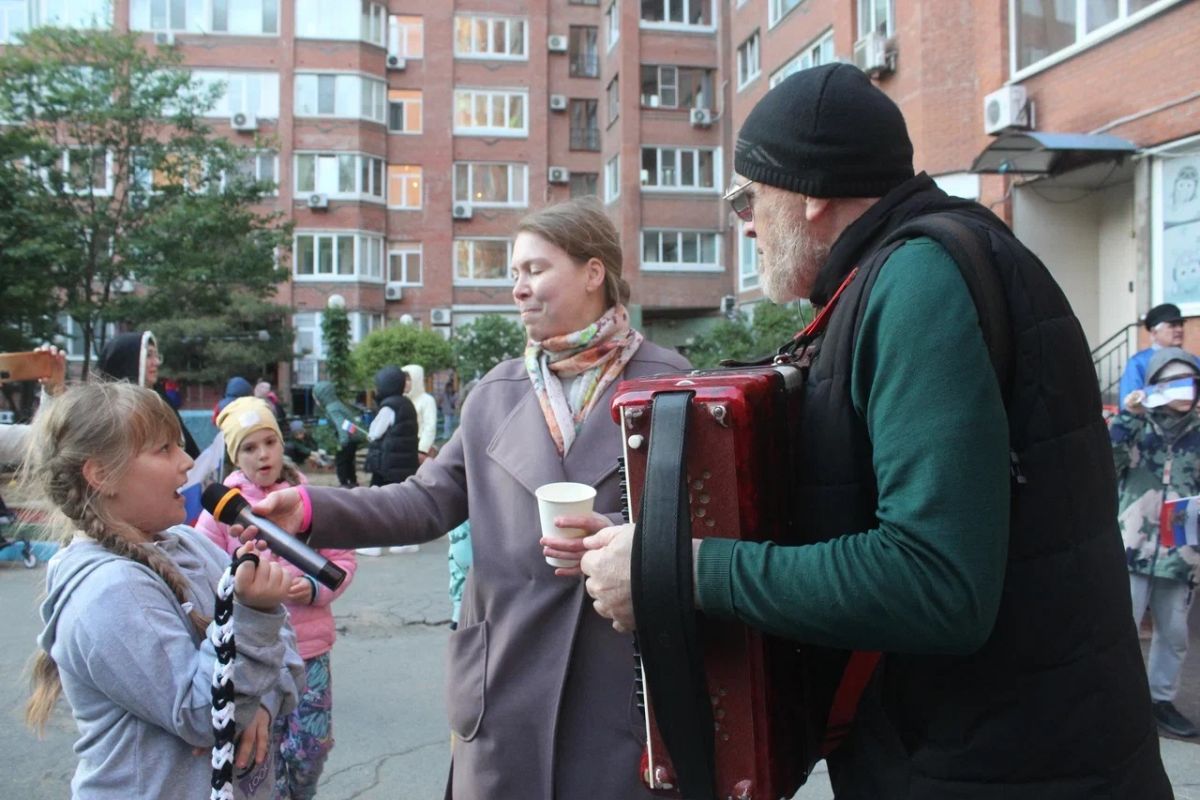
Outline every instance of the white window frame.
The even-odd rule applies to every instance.
[[[155,25],[152,12],[154,5],[161,2],[166,3],[166,16],[170,16],[169,7],[171,0],[131,0],[129,9],[130,29],[137,31],[171,31],[181,33],[208,34],[231,36],[277,37],[279,32],[281,0],[187,0],[184,13],[186,18],[181,26],[168,19],[167,25]],[[256,19],[257,25],[229,30],[230,11],[236,7],[234,21],[239,23],[251,18]],[[218,10],[223,10],[224,28],[219,30],[216,26]],[[273,29],[268,29],[266,24],[269,19],[273,24]]]
[[[420,165],[412,164],[389,164],[385,170],[386,194],[386,201],[390,210],[420,210],[423,206],[424,187],[423,176],[423,169]],[[410,180],[415,175],[418,182],[417,195],[416,205],[407,203],[408,191],[401,192],[403,202],[396,204],[392,203],[391,183],[393,178],[392,169],[397,167],[406,168],[407,171],[398,173],[405,176],[404,180]]]
[[[606,30],[606,52],[610,52],[620,39],[620,17],[619,0],[613,0],[605,13],[606,19],[605,32]]]
[[[768,7],[768,27],[773,28],[781,21],[797,8],[801,6],[807,0],[769,0]]]
[[[620,197],[620,154],[618,153],[606,161],[604,169],[604,198],[606,203],[611,203]]]
[[[59,166],[64,178],[64,192],[81,196],[95,196],[100,197],[111,196],[114,188],[113,154],[109,151],[105,151],[105,164],[104,187],[91,186],[77,189],[72,185],[70,167],[72,153],[89,149],[81,147],[68,147],[62,151],[59,162]]]
[[[761,38],[760,31],[756,29],[737,49],[737,89],[739,92],[761,75]]]
[[[304,229],[295,231],[293,237],[293,251],[292,280],[299,282],[354,282],[383,283],[385,240],[381,233],[351,229],[328,230],[324,229]],[[353,237],[352,271],[347,274],[338,274],[338,264],[339,248],[336,243],[337,237]],[[303,237],[314,237],[313,273],[300,273],[299,240]],[[319,242],[331,239],[333,273],[318,273],[319,263]],[[377,254],[378,260],[376,268],[372,269],[368,259]]]
[[[279,182],[279,155],[276,150],[264,148],[256,150],[248,148],[244,154],[244,158],[254,158],[254,179],[259,182],[270,181],[274,186],[274,190],[263,194],[267,196],[278,196]],[[270,175],[264,175],[264,159],[270,163]],[[223,173],[221,177],[221,189],[224,190],[228,175]]]
[[[388,51],[402,58],[416,60],[423,59],[424,32],[423,17],[418,15],[402,14],[388,17],[389,32]],[[412,48],[414,32],[417,46]],[[394,24],[396,35],[392,37],[392,28]]]
[[[402,91],[417,91],[418,97],[398,97],[393,99],[390,95],[394,90],[389,89],[387,120],[389,134],[400,135],[418,135],[423,133],[423,122],[424,118],[423,107],[423,90],[398,90]],[[398,105],[402,107],[404,120],[407,125],[412,116],[412,110],[414,106],[418,113],[418,125],[412,130],[406,128],[398,129],[392,127],[392,105]]]
[[[528,207],[529,188],[527,163],[515,162],[455,161],[452,169],[453,203],[467,203],[473,207],[520,208]],[[502,202],[474,199],[476,172],[478,167],[506,167],[509,201]],[[465,167],[467,174],[466,185],[461,187],[459,177],[460,167]],[[515,189],[519,189],[521,200],[517,201],[512,200]],[[465,191],[465,197],[460,197],[460,189]]]
[[[489,89],[464,87],[454,89],[453,128],[453,135],[496,137],[524,138],[528,137],[529,117],[528,89]],[[498,97],[505,97],[505,117],[511,117],[511,103],[519,101],[521,108],[522,127],[500,127],[493,125],[461,125],[458,119],[458,108],[461,100],[469,97],[473,113],[477,108],[477,98],[482,95],[486,97],[485,106],[489,123],[494,112],[494,100]]]
[[[511,262],[512,254],[512,239],[507,237],[475,236],[477,237],[457,237],[452,240],[453,262],[453,286],[506,286],[511,285],[511,280],[508,274],[508,266]],[[473,277],[459,278],[459,244],[465,242],[470,244],[471,258],[470,270],[473,276],[475,270],[474,259],[474,244],[478,241],[502,241],[507,244],[504,275],[497,279],[477,278]]]
[[[0,4],[0,43],[16,42],[16,35],[27,31],[31,28],[29,0],[3,0]]]
[[[419,242],[394,242],[389,244],[387,259],[387,283],[418,287],[423,285],[423,244]],[[392,261],[392,256],[401,256],[405,258],[405,263],[401,266],[402,276],[398,279],[393,272]],[[410,273],[411,264],[407,263],[407,259],[415,255],[416,259],[416,280]]]
[[[831,28],[803,47],[798,53],[770,75],[767,87],[772,88],[786,78],[798,71],[835,61],[833,28]]]
[[[1128,0],[1119,0],[1117,19],[1091,32],[1086,32],[1086,0],[1076,0],[1076,38],[1074,43],[1058,50],[1024,67],[1018,66],[1018,25],[1017,0],[1009,0],[1009,38],[1010,82],[1018,82],[1053,66],[1120,34],[1145,20],[1187,0],[1161,0],[1133,13],[1128,13]]]
[[[740,222],[736,227],[739,269],[738,275],[739,281],[739,292],[751,291],[760,287],[760,281],[757,270],[758,256],[756,239],[746,236]]]
[[[297,72],[295,76],[294,99],[294,116],[309,118],[326,118],[359,119],[387,125],[387,83],[375,77],[355,72],[315,71],[311,72]],[[321,78],[334,78],[333,96],[335,103],[335,112],[320,112],[320,86]],[[352,97],[353,113],[337,113],[336,108],[338,97]],[[301,92],[307,92],[310,85],[313,95],[313,108],[303,108],[309,104],[302,101]],[[364,106],[369,106],[369,110],[364,113]]]
[[[683,272],[723,272],[721,245],[722,236],[719,232],[710,230],[652,228],[641,230],[639,238],[639,257],[642,271]],[[655,234],[660,236],[675,235],[677,251],[683,253],[683,236],[713,236],[714,262],[678,262],[648,261],[644,260],[645,248],[645,241],[647,234]],[[698,255],[704,249],[699,238],[696,243]],[[660,238],[659,249],[660,256],[662,251]]]
[[[48,25],[79,29],[112,29],[114,19],[114,8],[112,0],[40,0],[40,2],[31,2],[31,18],[34,23],[33,27]],[[87,17],[75,16],[87,12]]]
[[[683,16],[685,20],[689,17],[692,6],[698,4],[708,4],[710,24],[704,25],[690,24],[686,22],[650,21],[641,18],[639,5],[639,25],[640,29],[699,32],[716,32],[718,15],[719,11],[716,0],[659,0],[664,6],[664,16],[667,16],[666,6],[670,4],[681,4],[683,9]]]
[[[385,158],[366,153],[341,151],[310,151],[302,150],[294,152],[293,197],[302,198],[315,193],[325,194],[331,199],[385,203],[387,178]],[[340,189],[340,178],[341,162],[345,159],[353,159],[354,188],[349,191]],[[302,188],[300,184],[301,159],[313,161],[312,171],[313,183],[312,188]],[[364,187],[364,162],[367,166],[366,183]]]
[[[192,78],[207,86],[219,83],[223,84],[223,90],[213,107],[205,115],[210,118],[228,118],[236,113],[243,112],[264,119],[278,119],[280,112],[280,73],[272,72],[196,69],[191,72]],[[256,107],[250,107],[247,102],[253,97],[257,97]],[[235,109],[230,101],[231,96],[240,100]],[[251,90],[250,81],[255,81],[258,85]]]
[[[82,332],[77,322],[66,313],[59,313],[56,317],[60,332],[55,338],[55,342],[66,355],[67,360],[71,362],[80,362],[84,360],[86,354],[79,351],[82,343]],[[93,350],[100,338],[99,333],[103,328],[105,341],[111,340],[116,334],[116,323],[112,322],[102,323],[97,319],[93,326]]]
[[[454,58],[461,59],[528,61],[529,55],[529,20],[522,16],[505,16],[473,13],[471,14],[455,14],[453,35],[454,45]],[[512,27],[515,23],[521,25],[522,52],[518,54],[510,53],[512,41]],[[495,28],[502,23],[504,27],[503,40],[506,52],[499,52],[491,49],[495,42]],[[460,25],[470,26],[470,49],[461,51],[459,36]],[[476,35],[477,29],[476,25],[481,22],[487,23],[486,42],[478,43]]]
[[[351,340],[353,344],[358,344],[371,333],[386,326],[385,314],[381,312],[353,311],[347,313],[350,324]]]
[[[856,41],[861,41],[871,33],[880,32],[889,37],[894,35],[894,25],[895,13],[894,0],[886,0],[886,18],[883,22],[881,31],[880,20],[876,19],[875,6],[876,0],[856,0],[856,24],[857,36]],[[1085,0],[1077,0],[1077,2],[1085,2]]]
[[[641,191],[648,193],[682,193],[693,194],[700,193],[715,194],[721,192],[720,177],[723,173],[721,148],[644,144],[640,151],[655,150],[656,170],[655,183],[649,184],[645,182],[649,176],[642,174]],[[682,178],[684,160],[689,157],[692,161],[692,171],[694,176],[698,178],[700,174],[700,152],[708,152],[712,153],[713,175],[713,185],[709,187],[693,185],[683,185],[679,182]],[[663,161],[663,150],[674,151],[674,164],[670,173],[674,175],[675,183],[663,185],[663,177],[666,172]]]
[[[359,41],[386,48],[388,31],[388,12],[385,4],[371,0],[360,0],[358,16],[353,24],[349,17],[346,0],[294,0],[294,35],[296,39],[349,41]],[[241,2],[241,0],[229,0],[229,2]]]

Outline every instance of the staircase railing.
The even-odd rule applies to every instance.
[[[1137,344],[1137,331],[1140,323],[1133,322],[1119,330],[1091,351],[1095,367],[1103,405],[1114,407],[1118,405],[1119,395],[1119,383],[1127,361],[1135,351]]]

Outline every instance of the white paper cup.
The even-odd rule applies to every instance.
[[[538,503],[542,535],[546,537],[578,538],[588,534],[583,528],[559,528],[554,523],[555,517],[586,515],[592,513],[596,490],[589,485],[572,482],[556,482],[541,486],[535,492]],[[546,557],[547,564],[557,567],[575,567],[578,562]]]

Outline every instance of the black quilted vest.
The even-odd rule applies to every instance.
[[[929,211],[956,210],[988,246],[1007,301],[1013,356],[1005,390],[1012,446],[1023,482],[1012,484],[1010,539],[1003,594],[992,634],[981,649],[969,656],[887,654],[863,698],[851,738],[828,760],[837,798],[1156,798],[1172,796],[1160,760],[1144,669],[1132,619],[1128,581],[1117,520],[1115,473],[1086,337],[1062,292],[1042,263],[1014,238],[1006,226],[981,206],[947,197],[923,174],[884,199],[840,239],[817,284],[834,288],[856,263],[861,269],[836,306],[809,375],[801,434],[803,451],[822,454],[802,467],[799,494],[803,517],[823,539],[876,527],[877,498],[869,433],[851,403],[850,372],[856,334],[887,251],[879,246],[899,225]]]
[[[394,422],[383,435],[369,446],[369,450],[378,450],[379,471],[372,471],[374,485],[383,485],[402,482],[416,472],[419,465],[417,452],[418,436],[416,413],[411,401],[402,395],[395,395],[381,401],[381,406],[391,408],[395,415]]]

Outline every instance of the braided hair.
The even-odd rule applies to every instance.
[[[210,620],[192,607],[186,582],[176,566],[134,526],[114,516],[105,506],[105,492],[118,481],[132,460],[151,443],[182,437],[178,419],[163,399],[153,391],[124,382],[95,382],[74,385],[41,409],[35,420],[21,472],[21,482],[46,498],[54,506],[51,523],[59,538],[65,540],[76,533],[84,534],[114,554],[135,561],[157,574],[185,608],[199,635],[203,636]],[[58,670],[48,653],[40,649],[35,654],[31,670],[31,696],[26,708],[26,723],[40,733],[62,691]],[[96,486],[85,477],[84,468],[89,461],[98,466],[103,480]]]

